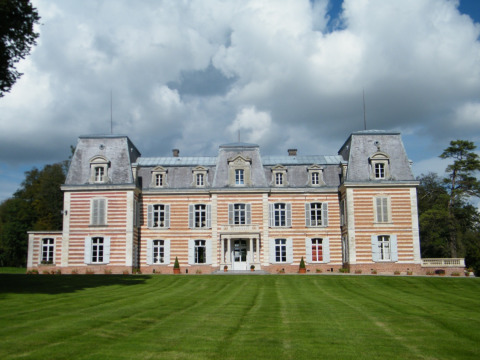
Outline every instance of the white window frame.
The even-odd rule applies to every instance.
[[[152,168],[151,176],[151,180],[150,187],[153,188],[163,188],[167,187],[167,175],[168,171],[164,168],[162,166],[158,166],[153,169]]]
[[[147,227],[151,229],[166,229],[170,228],[170,204],[164,204],[158,203],[160,204],[149,204],[147,207]],[[155,223],[155,217],[158,216],[157,223]],[[163,224],[161,217],[163,214]]]
[[[251,225],[251,203],[230,203],[229,206],[229,225]]]
[[[269,203],[269,211],[270,215],[269,220],[269,227],[276,227],[287,228],[292,226],[292,210],[291,203],[279,202],[274,203]]]
[[[275,264],[287,264],[293,262],[293,242],[291,238],[275,238],[270,240],[270,263]],[[280,259],[278,255],[279,252],[280,250]]]
[[[318,165],[315,164],[307,168],[308,176],[308,180],[307,184],[308,186],[317,187],[326,185],[324,181],[324,175],[323,177],[324,169],[324,168]]]
[[[385,153],[381,152],[377,152],[369,158],[371,169],[371,180],[388,180],[390,177],[390,169],[389,165],[390,161],[389,156]]]
[[[313,201],[305,204],[305,221],[306,227],[328,227],[328,202]],[[312,222],[312,213],[321,213],[321,220],[319,223],[318,219],[314,219]],[[312,204],[315,204],[316,208],[312,209]]]
[[[371,236],[372,256],[372,260],[375,262],[398,262],[398,253],[397,236],[392,234],[376,234]],[[387,254],[387,247],[390,250]]]
[[[330,261],[330,250],[329,237],[316,236],[311,238],[306,238],[305,244],[306,250],[306,258],[308,263],[329,263]],[[313,260],[314,256],[313,255],[313,251],[314,241],[318,241],[321,240],[322,252],[322,260],[320,261],[316,260],[316,261]]]
[[[110,163],[108,159],[102,156],[94,156],[90,161],[90,183],[95,184],[101,184],[109,182],[108,170],[110,165]]]
[[[90,226],[107,226],[107,210],[108,202],[106,198],[92,198],[91,201]]]
[[[85,238],[84,251],[84,264],[108,264],[110,261],[110,237],[105,236],[101,235],[90,236]],[[102,253],[102,257],[100,261],[98,252],[100,248],[97,248],[97,253],[95,256],[94,249],[95,246],[101,246]],[[100,239],[104,241],[101,243],[95,243]],[[94,262],[94,256],[97,259]]]
[[[374,196],[373,200],[374,212],[374,223],[377,225],[388,224],[392,224],[391,213],[391,197],[387,195],[377,195],[379,196]]]
[[[170,265],[170,240],[162,239],[147,239],[147,257],[146,261],[148,265]],[[160,254],[161,249],[163,252],[163,259],[155,256]]]
[[[287,176],[287,169],[282,165],[276,165],[271,169],[272,173],[272,180],[271,184],[276,187],[284,187],[288,185]]]
[[[207,179],[208,169],[202,166],[196,166],[192,171],[192,175],[193,177],[192,182],[192,186],[196,188],[203,188],[207,187]]]
[[[201,229],[199,228],[207,229],[211,229],[211,204],[189,204],[189,228],[194,229]]]
[[[53,238],[42,238],[41,252],[41,256],[40,263],[43,264],[54,264],[55,262],[55,239]]]
[[[212,264],[212,240],[208,239],[191,239],[188,244],[189,248],[188,249],[188,257],[190,265],[207,265]],[[197,262],[200,248],[204,249],[205,262],[201,263]]]
[[[244,186],[245,184],[245,170],[243,169],[235,169],[235,185],[238,186]]]

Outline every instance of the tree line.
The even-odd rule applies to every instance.
[[[452,161],[446,168],[446,176],[442,179],[436,172],[419,176],[418,202],[421,250],[422,258],[438,258],[465,257],[467,265],[480,275],[480,214],[477,208],[470,203],[470,199],[480,197],[480,183],[476,176],[480,170],[480,160],[473,142],[462,140],[451,141],[450,146],[439,156]],[[62,230],[63,195],[60,186],[64,183],[69,160],[59,163],[45,166],[41,171],[35,168],[25,173],[25,179],[13,196],[0,204],[0,266],[26,266],[28,238],[27,231],[36,230]]]

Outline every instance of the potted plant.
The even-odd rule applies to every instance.
[[[302,255],[299,267],[299,273],[306,273],[306,269],[304,259]]]
[[[175,275],[176,274],[180,274],[180,266],[178,261],[178,257],[176,257],[175,260],[173,270]]]
[[[228,267],[226,264],[224,267],[224,272],[227,272],[228,271]]]
[[[253,271],[255,270],[255,265],[252,264],[250,267],[250,270]]]

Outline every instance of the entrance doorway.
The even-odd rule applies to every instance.
[[[232,259],[232,269],[235,270],[247,270],[247,240],[243,239],[235,239],[237,240],[233,240]]]

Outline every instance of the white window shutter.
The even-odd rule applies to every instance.
[[[286,241],[287,259],[287,263],[292,263],[293,261],[293,242],[292,238],[288,238]]]
[[[165,205],[165,228],[170,228],[170,205]]]
[[[379,261],[379,252],[378,243],[378,239],[376,235],[372,235],[371,237],[372,255],[372,260],[375,262]]]
[[[147,227],[152,228],[153,226],[153,205],[149,204],[147,207]]]
[[[307,263],[311,263],[312,261],[312,245],[311,240],[310,238],[306,238],[305,241],[306,257],[306,261]]]
[[[91,224],[93,225],[97,225],[98,223],[98,199],[92,199],[91,202]]]
[[[91,246],[91,237],[85,237],[84,248],[84,263],[87,264],[91,264],[92,259]]]
[[[206,240],[205,245],[206,243],[206,264],[211,264],[212,262],[212,241],[210,240]]]
[[[164,264],[166,265],[170,264],[170,240],[164,240]]]
[[[311,225],[311,220],[310,215],[311,207],[310,203],[305,203],[305,221],[306,227],[310,227]]]
[[[390,220],[388,214],[388,197],[384,197],[383,199],[382,197],[383,207],[383,221],[385,222],[389,222]]]
[[[189,208],[189,213],[188,211],[189,219],[189,228],[191,228],[191,229],[195,227],[194,218],[195,209],[195,205],[191,204],[190,204],[188,208]]]
[[[391,235],[390,238],[391,259],[391,260],[397,263],[398,259],[398,250],[397,239],[397,235]]]
[[[153,263],[153,240],[151,239],[147,239],[147,255],[146,261],[147,265],[152,265]]]
[[[328,204],[327,202],[323,202],[322,205],[322,225],[326,227],[328,227]]]
[[[229,224],[232,225],[234,224],[234,204],[228,204],[228,210]]]
[[[104,237],[104,257],[103,262],[108,264],[109,262],[110,264],[110,252],[111,244],[110,237]]]
[[[106,199],[98,199],[98,223],[99,225],[103,225],[106,224]]]
[[[376,209],[377,217],[376,221],[378,222],[382,222],[382,215],[381,200],[383,200],[379,197],[377,197],[376,200]]]
[[[274,204],[271,204],[270,202],[269,207],[269,226],[272,227],[274,226],[275,217],[274,214]]]
[[[287,227],[291,227],[292,225],[292,210],[291,203],[287,203],[286,206],[286,225]]]
[[[330,261],[330,253],[329,242],[329,238],[323,238],[322,244],[323,256],[323,262],[325,263],[329,263]]]
[[[206,206],[206,226],[207,228],[211,228],[212,227],[211,222],[211,206],[212,205],[208,204]]]
[[[270,239],[269,244],[270,262],[271,263],[276,263],[275,258],[276,258],[275,253],[275,239]]]
[[[251,205],[252,204],[249,203],[245,204],[246,214],[246,225],[250,225],[251,223]]]
[[[194,264],[194,248],[195,244],[194,240],[188,240],[188,260],[189,264]]]

